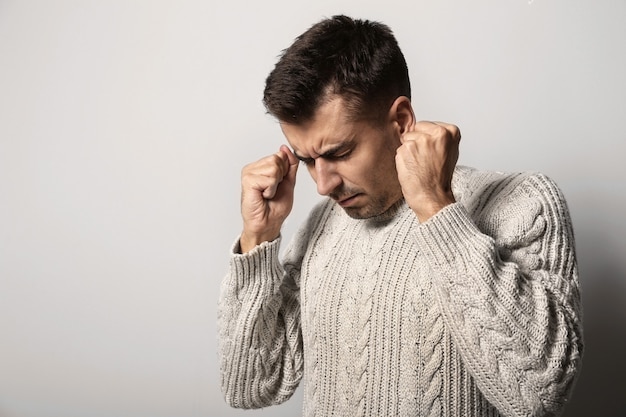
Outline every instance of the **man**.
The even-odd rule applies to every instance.
[[[219,310],[222,388],[229,405],[253,409],[286,401],[304,378],[304,416],[549,416],[559,414],[567,401],[581,363],[582,341],[579,289],[572,228],[564,200],[556,185],[543,175],[490,173],[456,166],[460,133],[456,126],[444,123],[416,121],[410,99],[410,85],[405,60],[390,29],[379,23],[336,16],[313,25],[286,50],[267,80],[263,103],[277,119],[290,146],[281,146],[278,152],[245,167],[242,172],[242,233],[231,254],[230,271],[223,281]],[[279,262],[280,228],[291,209],[297,169],[301,160],[326,198],[313,211]]]

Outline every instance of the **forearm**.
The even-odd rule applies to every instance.
[[[544,251],[550,251],[549,243],[538,241],[516,242],[517,245],[529,244],[512,252],[498,246],[494,240],[478,229],[461,204],[453,204],[418,229],[417,237],[433,272],[433,282],[447,326],[457,344],[466,364],[489,400],[505,415],[549,415],[565,402],[579,364],[582,346],[577,287],[568,284],[577,281],[575,262],[570,248],[560,259],[546,261]],[[532,229],[525,237],[534,237]],[[509,259],[501,259],[501,252]],[[563,246],[558,242],[551,242],[557,246]]]
[[[300,313],[297,289],[290,282],[290,278],[286,277],[278,260],[279,240],[269,243],[264,243],[245,255],[232,255],[230,270],[222,285],[219,304],[220,356],[223,393],[228,403],[235,407],[246,408],[257,408],[286,401],[297,386],[302,374],[302,350],[299,326]]]

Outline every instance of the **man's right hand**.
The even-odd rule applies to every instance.
[[[278,152],[246,166],[242,169],[242,186],[241,209],[243,221],[243,230],[240,240],[241,253],[247,252],[263,242],[274,240],[279,236],[282,224],[292,210],[296,177],[299,161],[288,147],[283,144]]]

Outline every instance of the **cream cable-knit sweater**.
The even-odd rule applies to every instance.
[[[581,363],[582,346],[581,311],[572,226],[563,197],[554,183],[541,174],[499,174],[457,167],[452,186],[457,201],[421,225],[403,200],[387,216],[368,220],[353,220],[330,199],[317,206],[279,262],[279,238],[240,256],[233,247],[229,272],[222,284],[219,311],[222,390],[229,405],[247,408],[262,407],[286,401],[304,377],[303,416],[511,416],[549,416],[559,414],[568,398]]]

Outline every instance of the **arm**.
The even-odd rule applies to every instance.
[[[558,415],[568,398],[580,366],[583,345],[578,276],[571,223],[563,197],[555,184],[544,176],[528,176],[516,186],[505,188],[485,207],[470,215],[461,203],[449,205],[420,226],[416,236],[433,273],[432,278],[445,322],[466,364],[486,398],[506,416],[545,416]]]
[[[220,362],[222,390],[228,405],[241,408],[257,408],[285,402],[293,394],[302,376],[303,360],[299,297],[296,272],[287,274],[278,260],[280,238],[274,241],[264,243],[245,254],[235,254],[231,255],[230,270],[222,284],[219,306],[220,352]]]
[[[516,186],[502,187],[495,197],[493,191],[478,194],[468,206],[475,207],[471,216],[464,206],[457,202],[452,192],[451,179],[459,155],[458,147],[461,136],[457,126],[436,122],[413,122],[408,118],[409,123],[400,132],[402,145],[397,149],[396,160],[399,180],[406,200],[422,224],[415,235],[432,272],[433,283],[445,322],[466,365],[486,398],[506,416],[551,416],[559,413],[572,390],[580,365],[583,346],[578,277],[571,223],[563,197],[554,183],[542,176],[529,177]]]
[[[231,256],[230,269],[222,284],[219,303],[220,351],[220,362],[222,390],[226,400],[231,406],[243,408],[256,408],[283,402],[291,396],[301,379],[303,367],[299,296],[299,266],[283,268],[278,259],[280,243],[280,229],[292,206],[298,161],[286,146],[282,146],[278,152],[246,166],[242,171],[241,211],[243,222],[243,230]]]

